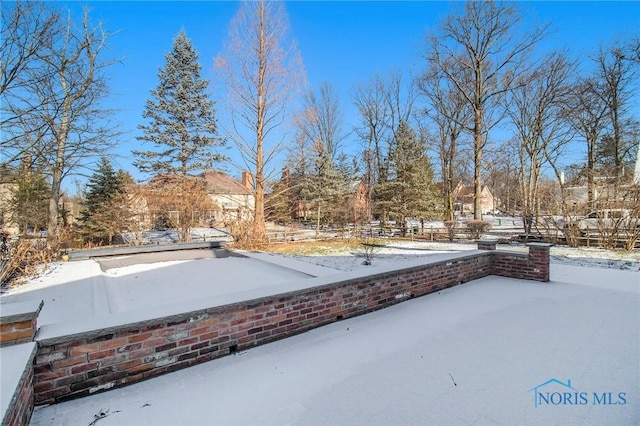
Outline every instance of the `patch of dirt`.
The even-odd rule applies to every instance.
[[[273,243],[263,250],[270,253],[287,254],[303,254],[315,253],[319,254],[328,253],[334,253],[337,251],[347,251],[361,248],[361,242],[357,240],[334,240],[330,241],[305,241],[295,242]]]

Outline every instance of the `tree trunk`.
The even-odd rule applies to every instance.
[[[61,192],[61,184],[64,167],[66,136],[66,126],[63,124],[60,134],[57,138],[56,157],[52,170],[51,196],[49,202],[49,213],[47,231],[47,238],[50,245],[57,241],[59,234],[58,224],[59,212],[59,204]]]
[[[320,201],[318,201],[317,214],[316,233],[315,238],[317,242],[319,239],[320,224],[320,220],[321,206]]]
[[[476,114],[476,125],[474,128],[474,220],[482,220],[482,184],[481,165],[482,157],[483,137],[480,122],[482,118],[479,114]]]
[[[589,209],[594,210],[595,208],[595,158],[594,154],[595,146],[595,138],[592,134],[589,139],[593,138],[593,140],[588,141],[587,146],[587,193]]]
[[[253,242],[257,244],[263,244],[267,242],[264,209],[264,138],[265,98],[266,83],[265,78],[267,64],[266,51],[266,43],[264,2],[261,2],[259,9],[259,28],[258,75],[257,92],[258,96],[256,130],[256,150],[255,163],[256,167],[255,186],[255,198],[254,217],[252,233]]]

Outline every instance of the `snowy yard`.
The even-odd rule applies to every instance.
[[[550,284],[495,277],[488,277],[353,319],[342,321],[293,337],[127,387],[60,404],[36,408],[31,425],[69,424],[88,425],[99,417],[99,425],[256,424],[634,424],[640,423],[640,255],[636,252],[627,254],[553,247]],[[362,258],[349,251],[315,256],[251,254],[252,258],[211,258],[201,253],[192,260],[174,260],[123,266],[87,261],[58,264],[48,273],[2,296],[1,303],[38,298],[46,300],[40,321],[45,324],[74,321],[115,312],[197,298],[202,291],[212,296],[303,280],[311,275],[327,275],[363,268]],[[407,243],[393,243],[378,252],[374,265],[475,248],[475,244]],[[558,399],[568,390],[571,395],[558,403]],[[98,289],[107,295],[101,302]]]

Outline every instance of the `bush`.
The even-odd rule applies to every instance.
[[[361,239],[360,246],[360,253],[364,258],[363,265],[372,265],[373,260],[378,251],[385,245],[381,244],[379,240],[376,239],[369,235],[368,235]]]
[[[489,222],[478,220],[472,220],[465,223],[466,231],[469,235],[469,239],[477,239],[481,238],[482,234],[486,232],[492,228]]]
[[[267,241],[258,241],[254,236],[253,228],[254,226],[252,221],[248,220],[242,220],[238,221],[235,221],[228,224],[229,233],[234,239],[233,246],[236,248],[246,250],[263,250],[267,245]]]
[[[20,238],[16,240],[10,240],[7,234],[0,234],[0,286],[3,287],[22,278],[25,278],[36,275],[52,260],[52,253],[44,239],[34,239]]]

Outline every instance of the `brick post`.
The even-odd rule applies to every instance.
[[[41,301],[39,302],[25,302],[4,304],[0,316],[0,346],[14,345],[33,341],[37,330],[37,318],[45,302]]]
[[[539,281],[546,282],[550,282],[550,248],[554,245],[549,243],[527,243],[526,245],[529,249],[529,262],[536,276],[534,279]]]
[[[492,240],[476,240],[477,244],[478,250],[496,250],[497,242],[498,241]]]

